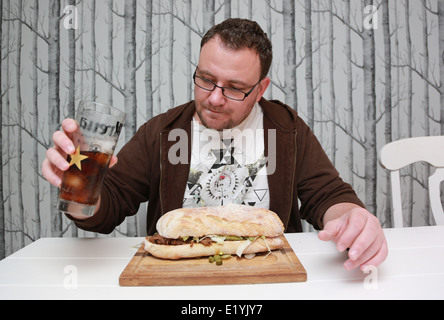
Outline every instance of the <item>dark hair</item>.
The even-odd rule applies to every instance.
[[[272,49],[272,45],[266,34],[256,22],[250,20],[237,18],[232,18],[212,27],[204,36],[201,42],[201,48],[209,41],[217,36],[225,46],[230,49],[237,50],[248,48],[256,51],[259,55],[261,66],[261,79],[264,79],[268,74],[271,64],[273,56]]]

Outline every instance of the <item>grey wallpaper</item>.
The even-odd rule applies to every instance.
[[[132,136],[137,128],[151,117],[193,98],[192,73],[198,60],[200,39],[211,26],[229,17],[244,17],[258,21],[273,41],[275,57],[270,74],[272,85],[264,96],[283,101],[295,108],[312,128],[345,180],[353,185],[371,212],[377,215],[384,227],[390,227],[390,196],[387,192],[387,174],[377,162],[378,151],[386,142],[412,136],[444,134],[444,89],[440,83],[444,73],[444,62],[440,59],[444,50],[444,0],[351,1],[347,0],[179,0],[87,0],[1,0],[1,89],[0,258],[6,256],[41,237],[59,237],[98,236],[78,230],[55,210],[58,192],[41,177],[40,165],[51,142],[52,133],[58,129],[62,119],[73,115],[80,99],[93,99],[111,104],[126,111],[128,120],[119,147]],[[402,172],[405,220],[408,225],[433,225],[426,199],[428,167],[416,164]],[[110,236],[143,236],[143,207],[139,216],[128,220]]]

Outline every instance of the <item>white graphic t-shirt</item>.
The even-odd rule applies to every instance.
[[[209,129],[201,125],[193,119],[192,153],[190,170],[182,207],[218,206],[232,203],[269,208],[269,195],[264,140],[263,117],[262,109],[257,103],[246,120],[235,128],[221,132]]]

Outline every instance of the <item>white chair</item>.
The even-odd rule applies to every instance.
[[[383,167],[391,171],[392,210],[392,226],[396,228],[403,228],[403,220],[401,194],[400,177],[399,170],[404,167],[414,163],[424,161],[437,168],[435,173],[429,177],[429,195],[431,210],[437,225],[444,225],[444,213],[440,195],[440,184],[444,179],[444,136],[428,136],[424,137],[411,138],[393,142],[386,145],[381,149],[379,161]]]

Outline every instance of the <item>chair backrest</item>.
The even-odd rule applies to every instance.
[[[391,171],[392,209],[392,226],[396,228],[403,227],[402,202],[399,170],[408,165],[418,162],[426,162],[437,168],[435,173],[429,177],[429,196],[432,212],[437,225],[444,225],[444,213],[440,195],[440,185],[444,178],[444,136],[428,136],[424,137],[410,138],[393,142],[386,145],[381,149],[379,160],[382,166]]]

